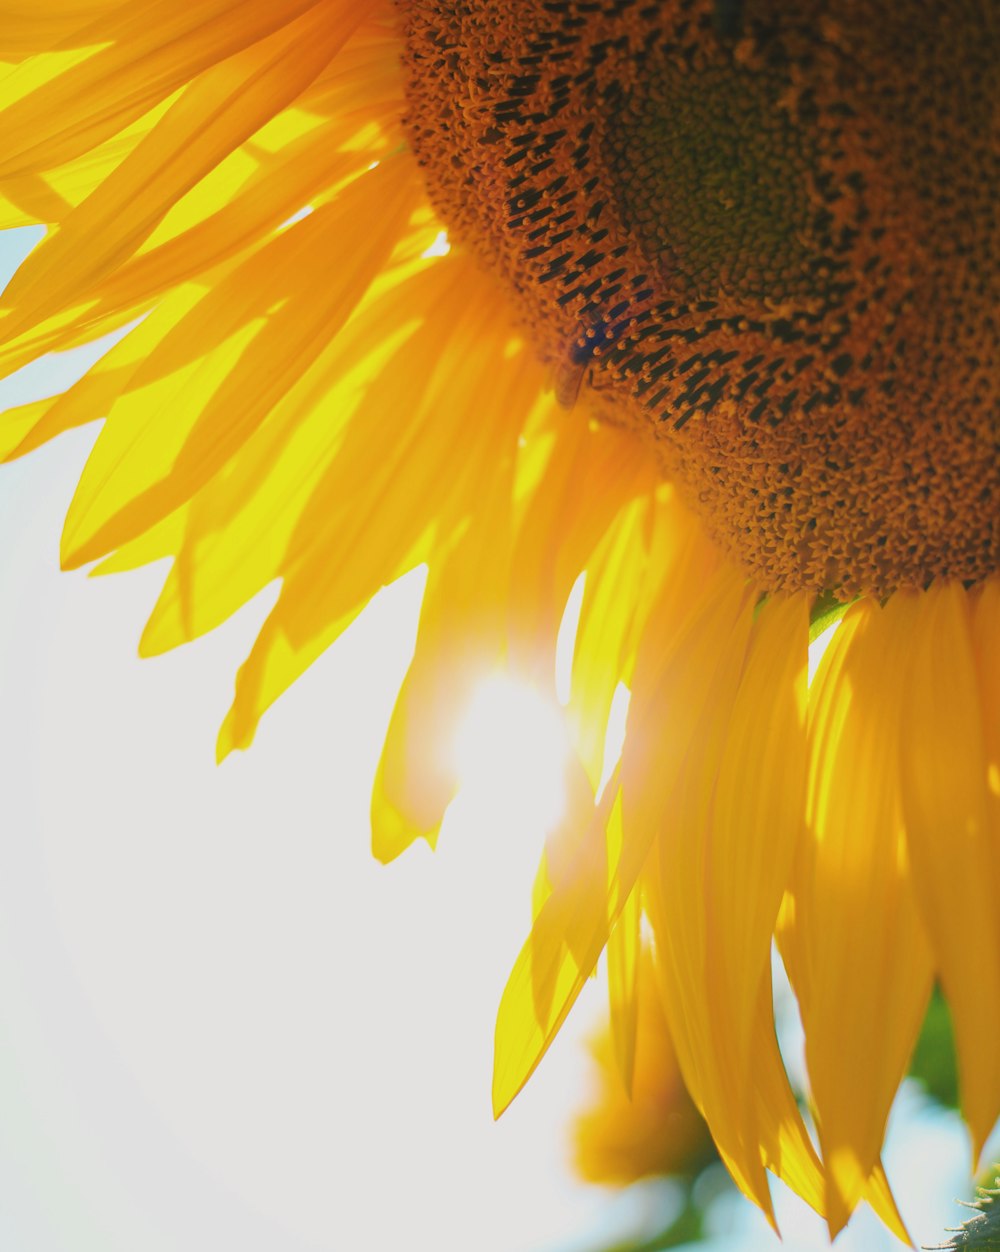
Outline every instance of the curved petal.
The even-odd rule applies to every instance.
[[[824,654],[810,692],[807,835],[800,843],[793,879],[794,908],[785,913],[779,935],[806,1031],[806,1055],[827,1179],[827,1216],[832,1235],[839,1230],[864,1194],[877,1163],[889,1110],[922,1023],[932,980],[931,955],[913,898],[903,830],[899,752],[904,695],[910,678],[907,631],[875,604],[864,600],[849,609]]]
[[[902,732],[903,807],[914,882],[953,1020],[960,1071],[963,1111],[973,1135],[974,1153],[978,1156],[1000,1110],[1000,984],[1000,842],[989,821],[988,770],[983,701],[973,647],[970,598],[961,584],[938,584],[918,596],[912,622],[899,621],[900,628],[910,627],[914,638],[913,679],[908,688]],[[906,617],[898,594],[885,610],[893,619]]]

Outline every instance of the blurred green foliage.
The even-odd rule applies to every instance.
[[[958,1109],[959,1103],[957,1068],[950,1011],[939,987],[935,987],[922,1030],[911,1060],[910,1076],[921,1083],[928,1095],[944,1107]]]
[[[629,1240],[609,1246],[605,1252],[661,1252],[681,1246],[698,1243],[706,1237],[705,1214],[689,1186],[686,1192],[682,1209],[665,1228],[648,1238],[643,1237],[638,1241]]]

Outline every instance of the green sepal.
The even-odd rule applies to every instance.
[[[962,1250],[977,1250],[981,1252],[1000,1252],[1000,1185],[991,1188],[981,1187],[977,1188],[976,1200],[965,1207],[975,1210],[974,1214],[958,1228],[947,1231],[952,1237],[948,1243],[932,1246],[942,1252],[958,1252]]]
[[[811,608],[810,619],[809,642],[811,643],[830,626],[841,619],[851,605],[857,598],[847,601],[843,601],[837,597],[836,593],[828,591],[818,595]]]

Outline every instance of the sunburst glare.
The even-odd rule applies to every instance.
[[[536,841],[562,817],[565,801],[562,779],[568,751],[565,726],[557,706],[528,685],[498,674],[486,679],[477,689],[460,724],[453,747],[456,769],[460,780],[465,818],[480,817],[491,827],[503,825],[513,832],[523,827]]]

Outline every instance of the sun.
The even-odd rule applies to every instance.
[[[565,813],[565,793],[562,781],[569,750],[565,725],[557,705],[545,699],[536,688],[499,675],[484,679],[474,693],[458,725],[453,749],[461,796],[489,815],[490,823],[503,828],[515,839],[519,828],[526,825],[545,832],[553,827]],[[469,814],[465,822],[473,824]]]

